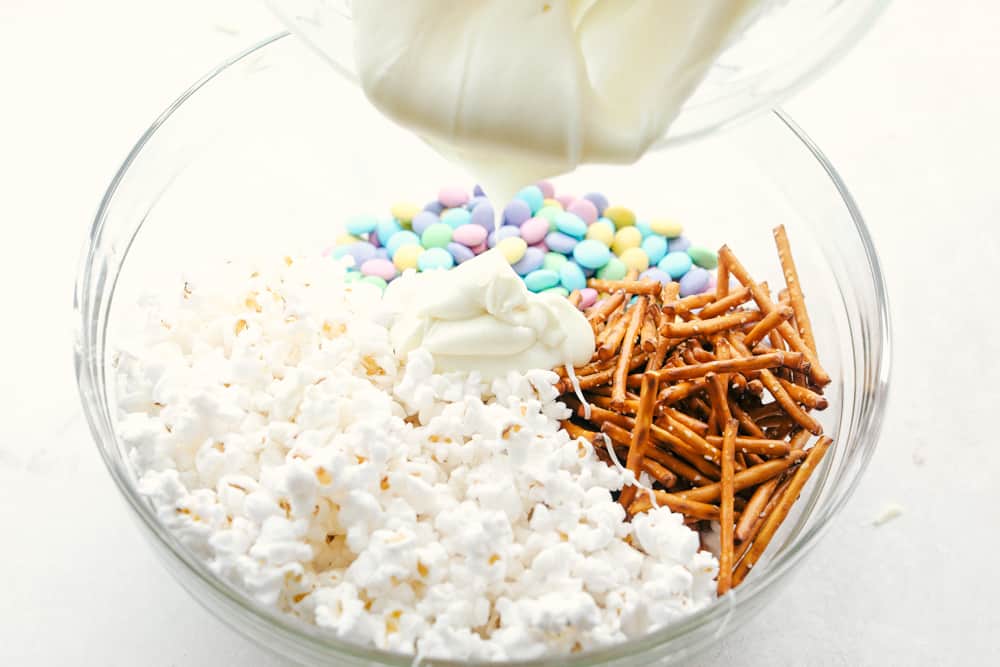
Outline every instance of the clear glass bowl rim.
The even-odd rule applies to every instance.
[[[103,360],[103,350],[97,350],[96,339],[106,343],[104,330],[98,330],[92,316],[89,290],[99,237],[113,199],[128,170],[157,131],[189,98],[227,69],[268,46],[291,35],[281,31],[221,63],[180,95],[142,134],[114,176],[101,201],[80,256],[74,293],[75,334],[74,361],[79,393],[90,431],[109,473],[141,524],[159,541],[159,547],[216,594],[287,636],[307,644],[313,653],[402,666],[414,664],[414,657],[345,642],[276,610],[264,608],[214,575],[205,563],[190,554],[158,520],[147,500],[141,495],[119,460],[114,457],[114,421],[104,395],[103,373],[97,360]],[[853,493],[868,464],[882,427],[891,368],[891,333],[888,296],[877,252],[857,205],[837,171],[811,139],[779,108],[770,112],[793,133],[826,172],[843,201],[863,245],[877,305],[877,314],[870,333],[882,353],[873,360],[868,375],[873,381],[868,390],[870,407],[861,418],[857,435],[862,449],[856,473],[841,483],[845,484],[831,505],[815,508],[826,513],[826,518],[803,531],[768,564],[766,571],[742,584],[735,594],[646,636],[606,648],[565,656],[487,664],[522,665],[598,665],[639,655],[676,642],[678,650],[685,648],[682,641],[690,632],[706,624],[721,621],[723,630],[736,609],[761,594],[793,568],[815,545]],[[432,659],[435,665],[468,665],[476,663]],[[114,298],[114,286],[102,306],[106,312]],[[214,613],[213,609],[184,583],[198,602]],[[244,634],[244,630],[229,619],[220,619]],[[123,264],[128,252],[127,247],[120,260]]]

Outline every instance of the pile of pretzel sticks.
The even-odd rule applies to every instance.
[[[574,416],[562,424],[571,436],[588,439],[606,462],[622,460],[637,480],[649,477],[651,489],[626,486],[618,498],[631,517],[660,504],[684,515],[687,524],[702,530],[708,521],[720,523],[719,594],[739,584],[757,563],[832,442],[811,412],[828,407],[822,390],[831,380],[818,359],[812,329],[784,227],[773,230],[786,285],[774,297],[766,283],[755,281],[727,246],[720,248],[716,290],[679,299],[678,284],[627,278],[621,281],[590,280],[588,285],[608,295],[584,313],[595,332],[596,351],[590,363],[573,369],[558,369],[563,400],[574,409]]]

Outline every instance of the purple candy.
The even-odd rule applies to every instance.
[[[692,267],[680,280],[680,296],[684,297],[698,294],[704,291],[709,283],[709,272],[700,267]]]
[[[445,206],[435,199],[434,201],[429,202],[425,205],[423,210],[431,212],[438,216],[445,208]]]
[[[378,259],[388,260],[389,258],[387,249],[383,247],[380,247],[376,249],[374,257]]]
[[[511,225],[518,227],[532,217],[530,206],[524,201],[520,199],[514,199],[504,208],[503,217],[505,225]]]
[[[602,194],[598,192],[591,192],[584,195],[583,198],[593,203],[597,210],[600,217],[604,212],[609,205],[608,199]]]
[[[371,243],[362,241],[350,245],[347,250],[347,254],[354,258],[355,262],[355,267],[359,267],[366,261],[375,257],[377,252],[376,247]]]
[[[425,210],[414,216],[411,224],[413,232],[420,236],[431,225],[439,222],[439,216],[432,212]]]
[[[665,285],[671,281],[669,274],[655,267],[642,272],[639,277],[644,280],[647,279],[656,280],[662,284]]]
[[[459,243],[452,242],[447,244],[447,249],[458,265],[475,257],[475,253],[469,248]]]
[[[495,219],[495,215],[493,207],[489,202],[484,201],[471,210],[470,222],[485,228],[489,232],[494,230]]]
[[[506,238],[511,237],[520,236],[520,231],[518,227],[509,225],[505,225],[494,231],[489,234],[487,242],[488,247],[493,248],[497,242]]]
[[[715,273],[711,273],[709,277],[708,283],[706,287],[702,292],[707,293],[715,291],[717,286],[717,278]]]
[[[474,196],[469,200],[465,206],[467,210],[471,211],[475,209],[479,204],[488,202],[488,198],[481,196]]]
[[[544,198],[553,198],[555,194],[555,190],[553,184],[549,181],[543,180],[536,183],[536,185],[542,193]]]
[[[589,225],[595,222],[598,217],[598,211],[595,205],[590,200],[580,198],[576,200],[568,206],[567,211],[576,215]]]
[[[685,251],[690,247],[691,243],[688,239],[682,236],[668,240],[668,252]]]
[[[546,218],[540,217],[534,217],[523,223],[520,227],[522,238],[530,245],[541,242],[549,232],[549,222]]]
[[[544,261],[545,253],[539,249],[534,247],[527,248],[523,257],[517,262],[511,265],[515,272],[522,276],[526,275],[543,267]]]
[[[561,232],[550,232],[545,238],[546,245],[553,251],[566,255],[570,254],[579,241],[579,240]]]
[[[480,185],[476,184],[473,189],[473,195],[476,197],[484,197],[485,193]]]

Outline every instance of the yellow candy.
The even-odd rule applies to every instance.
[[[611,226],[605,221],[592,224],[588,228],[586,234],[587,239],[598,241],[607,246],[611,247],[614,241],[615,233]]]
[[[414,244],[412,245],[403,245],[397,249],[393,257],[393,263],[397,270],[402,272],[408,269],[416,269],[418,266],[418,258],[425,250],[422,246]]]
[[[642,234],[640,230],[633,226],[620,228],[616,233],[612,247],[613,252],[621,258],[622,254],[627,250],[633,248],[637,248],[641,245],[642,239]]]
[[[508,237],[497,243],[496,247],[504,256],[510,264],[514,264],[524,256],[527,248],[527,244],[521,237]]]
[[[649,222],[650,229],[655,233],[668,238],[675,238],[680,236],[683,230],[682,226],[677,222],[665,219],[656,219]]]
[[[619,259],[624,263],[629,270],[634,270],[640,272],[644,271],[649,268],[649,258],[645,251],[638,247],[633,247],[627,249],[619,255]]]
[[[415,204],[405,202],[394,204],[390,209],[391,215],[403,224],[410,222],[422,209],[421,207]]]
[[[636,217],[633,211],[627,208],[620,206],[610,206],[604,210],[603,216],[613,221],[618,229],[625,227],[634,225],[636,221]]]
[[[360,242],[362,239],[353,235],[344,233],[335,240],[335,245],[339,246],[342,245],[349,245]]]
[[[564,209],[562,205],[557,199],[547,198],[543,200],[543,207],[554,206],[560,209]]]

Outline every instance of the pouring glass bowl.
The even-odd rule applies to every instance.
[[[129,455],[116,435],[114,335],[130,321],[130,311],[143,291],[175,287],[179,269],[250,254],[303,251],[317,254],[342,232],[342,222],[353,213],[381,211],[397,200],[424,201],[444,182],[466,182],[466,177],[414,137],[374,112],[358,88],[307,54],[299,41],[279,34],[227,62],[185,92],[142,136],[107,189],[84,248],[75,291],[77,326],[75,357],[80,394],[90,427],[106,465],[144,533],[172,574],[200,603],[255,642],[305,664],[410,665],[414,658],[348,643],[256,602],[218,577],[158,521],[149,502],[139,491]],[[886,292],[878,260],[860,213],[832,166],[791,120],[779,112],[763,115],[741,130],[647,156],[631,167],[588,166],[555,182],[557,191],[580,193],[596,189],[644,214],[673,216],[690,226],[689,235],[705,246],[728,243],[760,280],[782,283],[770,231],[778,222],[786,225],[794,247],[824,365],[836,380],[828,389],[829,407],[820,418],[835,444],[771,546],[766,559],[734,593],[703,610],[644,637],[604,649],[531,663],[565,665],[669,663],[686,659],[749,618],[776,593],[851,495],[877,443],[888,382],[890,345]],[[460,664],[432,659],[434,665]]]

